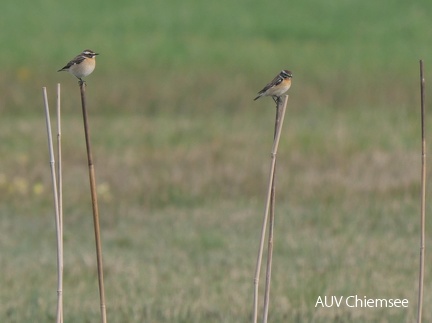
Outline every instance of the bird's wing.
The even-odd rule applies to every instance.
[[[70,68],[70,67],[74,65],[79,64],[84,60],[85,60],[86,57],[79,55],[77,56],[69,62],[68,62],[66,66],[65,66],[61,69],[58,71],[66,70]]]
[[[274,79],[263,88],[258,94],[262,94],[266,92],[266,91],[272,87],[279,85],[283,80],[283,78],[279,75],[277,75]]]

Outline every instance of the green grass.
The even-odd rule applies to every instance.
[[[191,0],[176,2],[102,1],[65,3],[42,0],[3,4],[0,18],[1,35],[0,118],[0,243],[2,247],[0,286],[0,322],[43,322],[55,320],[56,277],[55,234],[41,87],[47,85],[53,112],[56,82],[62,82],[65,221],[65,322],[93,322],[99,320],[99,309],[89,188],[77,82],[71,75],[54,72],[80,51],[88,47],[101,53],[96,70],[88,79],[87,95],[100,204],[108,322],[249,322],[252,308],[253,277],[269,167],[274,110],[271,98],[252,102],[255,93],[282,68],[293,69],[294,77],[278,158],[277,203],[273,284],[270,311],[270,322],[412,322],[416,316],[419,238],[420,142],[418,58],[425,58],[426,76],[431,73],[427,59],[430,49],[432,5],[426,2],[383,1],[372,3],[301,1],[227,1],[211,3]],[[409,309],[323,309],[314,307],[318,296],[347,296],[355,294],[372,298],[408,298]],[[427,287],[432,270],[426,269],[425,305],[431,302]],[[424,321],[432,318],[425,310]]]

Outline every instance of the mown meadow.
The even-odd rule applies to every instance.
[[[419,251],[421,141],[420,137],[419,60],[424,58],[428,98],[431,71],[432,4],[426,1],[411,2],[386,0],[366,3],[347,1],[196,1],[77,1],[28,0],[3,3],[0,13],[0,139],[0,271],[0,322],[51,322],[55,320],[56,291],[56,259],[55,232],[46,133],[41,88],[47,86],[53,113],[56,83],[62,83],[64,198],[64,322],[94,322],[100,319],[92,217],[78,84],[71,74],[55,72],[86,47],[98,52],[96,71],[87,78],[87,97],[99,195],[108,322],[251,322],[253,279],[269,167],[275,108],[270,97],[253,102],[254,95],[282,69],[291,69],[294,75],[279,152],[277,168],[275,248],[269,322],[413,322],[416,318]],[[318,297],[327,296],[409,299],[409,308],[315,308]],[[425,308],[431,303],[431,266],[426,261]],[[424,322],[432,320],[432,314],[425,309]],[[432,120],[427,110],[427,127]]]

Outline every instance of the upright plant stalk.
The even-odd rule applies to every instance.
[[[259,286],[259,282],[262,259],[267,224],[269,221],[269,215],[272,203],[272,198],[274,198],[274,190],[272,189],[275,177],[276,156],[280,139],[281,132],[288,100],[288,96],[284,96],[277,101],[277,108],[276,119],[280,119],[280,121],[275,120],[275,124],[280,124],[275,126],[275,135],[271,155],[271,163],[265,210],[262,226],[261,235],[255,272],[254,281],[254,292],[253,315],[253,323],[257,323],[258,317]],[[271,263],[271,254],[269,254],[267,269],[266,294],[269,295],[270,289]],[[270,225],[269,240],[269,249],[272,254],[273,233],[273,219]],[[264,316],[264,322],[266,322],[267,313]],[[267,310],[264,310],[268,312],[268,295],[267,298]]]
[[[63,238],[63,212],[62,188],[63,184],[62,173],[62,154],[61,131],[61,87],[59,82],[57,85],[57,158],[58,162],[57,164],[58,186],[59,208],[60,219],[61,237]],[[63,239],[62,240],[63,245]]]
[[[62,263],[63,255],[62,244],[59,209],[59,204],[57,184],[56,176],[55,163],[52,135],[50,117],[49,107],[48,103],[46,87],[43,87],[43,97],[45,109],[46,123],[48,142],[48,147],[49,153],[51,174],[53,189],[53,194],[55,217],[56,232],[57,244],[57,277],[58,281],[57,290],[57,309],[56,322],[61,323],[63,315],[62,305],[63,301],[62,296],[62,286],[63,282],[62,275]]]
[[[269,307],[270,291],[271,279],[272,267],[272,263],[274,234],[275,216],[275,187],[276,159],[275,162],[275,169],[273,174],[273,178],[271,184],[271,193],[269,213],[268,249],[267,256],[266,279],[265,286],[264,300],[263,323],[267,323]],[[280,120],[280,110],[284,108],[282,104],[283,103],[281,99],[277,100],[276,111],[275,123],[274,136],[274,141],[276,138],[277,132],[279,128]]]
[[[57,85],[57,147],[57,161],[58,159],[57,168],[57,173],[58,183],[57,187],[58,193],[58,206],[59,218],[60,240],[60,248],[61,252],[60,265],[60,272],[61,282],[59,285],[58,292],[61,298],[63,297],[63,270],[64,266],[63,251],[63,198],[62,189],[63,185],[62,174],[62,157],[61,134],[61,91],[60,82]],[[60,322],[63,323],[63,305],[61,302]]]
[[[79,83],[80,87],[82,108],[84,127],[86,145],[88,161],[89,175],[91,195],[93,215],[94,224],[94,228],[96,247],[97,264],[99,288],[100,299],[101,321],[103,323],[107,323],[106,312],[105,297],[104,286],[103,271],[102,250],[100,234],[99,215],[96,184],[94,167],[91,148],[89,134],[88,118],[87,115],[85,93],[85,83],[81,81]]]
[[[423,290],[424,284],[424,273],[425,241],[425,220],[426,198],[426,151],[425,128],[424,120],[425,118],[425,90],[424,88],[425,82],[423,70],[423,62],[424,61],[420,60],[420,81],[421,103],[421,129],[422,151],[421,186],[421,211],[420,232],[421,230],[420,239],[420,257],[419,280],[418,303],[417,323],[422,322]]]

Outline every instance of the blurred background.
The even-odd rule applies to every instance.
[[[0,141],[0,244],[2,248],[0,286],[0,320],[4,322],[47,322],[55,319],[56,289],[56,261],[55,230],[42,93],[42,87],[47,86],[52,114],[55,110],[56,84],[61,82],[64,195],[64,246],[65,252],[64,319],[68,322],[94,322],[100,317],[91,209],[78,82],[71,74],[55,72],[86,48],[99,52],[96,69],[87,79],[87,98],[100,204],[108,321],[113,322],[250,322],[252,307],[253,277],[263,211],[272,142],[275,108],[270,97],[253,102],[256,93],[282,69],[290,69],[294,74],[278,157],[275,247],[270,322],[412,322],[416,315],[419,242],[421,142],[420,138],[419,59],[424,59],[427,85],[431,68],[429,62],[432,34],[432,3],[382,0],[369,3],[345,0],[319,1],[147,1],[25,1],[3,3],[0,15]],[[409,299],[408,309],[314,308],[319,295]],[[430,269],[426,271],[425,304],[430,303]],[[423,319],[432,319],[428,312]]]

